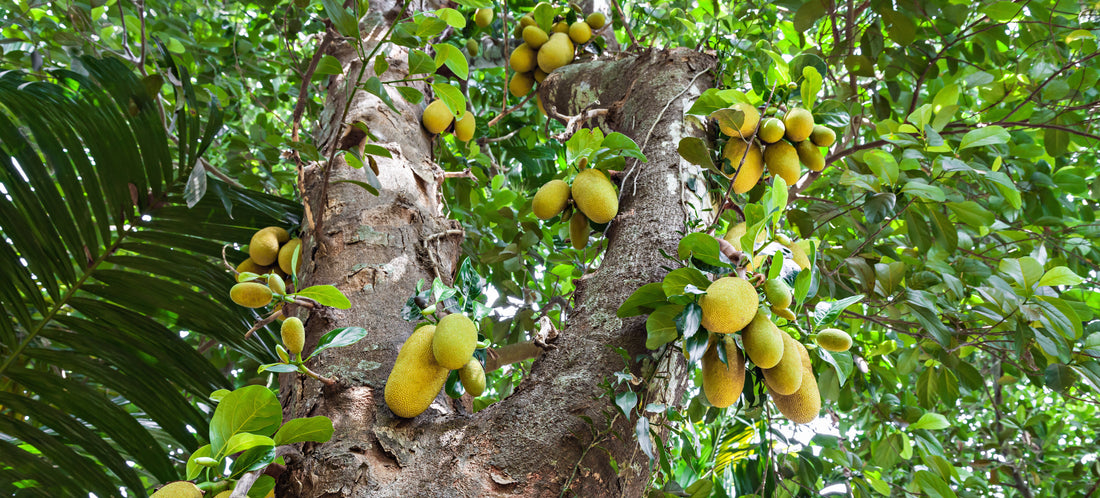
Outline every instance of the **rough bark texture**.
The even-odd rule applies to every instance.
[[[620,214],[609,230],[610,244],[599,272],[578,283],[575,308],[555,350],[543,355],[513,395],[473,415],[441,394],[426,412],[411,420],[396,418],[383,403],[382,389],[401,344],[414,327],[397,315],[419,279],[429,280],[438,274],[448,282],[459,254],[457,225],[443,216],[438,191],[442,173],[430,158],[430,137],[419,125],[420,108],[393,96],[402,113],[395,113],[371,95],[357,93],[345,123],[364,121],[395,158],[379,161],[382,194],[376,197],[349,183],[331,184],[327,204],[319,205],[321,170],[306,170],[301,191],[315,214],[324,211],[324,230],[334,243],[319,250],[315,244],[304,275],[306,284],[335,284],[353,300],[352,310],[315,312],[307,322],[307,351],[324,331],[343,326],[365,326],[371,334],[356,346],[325,351],[309,365],[317,372],[340,379],[338,385],[323,389],[319,382],[287,374],[281,378],[286,417],[329,415],[337,428],[331,443],[306,445],[288,459],[288,471],[279,479],[280,496],[324,497],[558,495],[572,475],[571,493],[580,496],[643,496],[650,464],[632,436],[634,424],[618,417],[615,428],[626,440],[606,437],[581,460],[582,451],[593,442],[591,429],[606,431],[605,413],[614,413],[599,384],[624,367],[624,360],[608,346],[624,348],[634,357],[646,351],[644,319],[619,320],[614,311],[636,287],[663,277],[657,248],[674,251],[686,212],[707,208],[701,181],[694,191],[683,184],[685,178],[698,177],[698,170],[678,158],[675,145],[682,136],[701,134],[701,128],[685,125],[685,106],[713,82],[706,70],[714,65],[712,58],[688,51],[672,51],[594,61],[560,68],[543,86],[543,99],[564,114],[575,114],[587,106],[614,106],[604,118],[605,131],[621,131],[641,143],[650,160],[631,169],[622,190]],[[646,402],[677,402],[687,383],[681,355],[670,353],[660,365],[630,365],[639,377],[657,367],[663,371],[646,396]],[[346,97],[342,80],[332,81],[318,139],[324,151],[339,141],[340,119]],[[362,173],[336,161],[330,179],[363,180]],[[354,53],[346,46],[332,54],[345,63],[345,74],[358,74]],[[405,56],[394,52],[388,79],[400,78]],[[609,464],[609,453],[619,465],[618,475]],[[596,426],[590,427],[581,416],[589,416]]]

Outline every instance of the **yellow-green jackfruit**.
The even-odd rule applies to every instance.
[[[768,170],[772,175],[782,177],[788,186],[793,185],[797,182],[801,174],[799,162],[799,157],[795,147],[786,141],[782,140],[769,145],[764,149],[763,156],[765,164]]]
[[[588,219],[598,224],[610,222],[617,215],[618,205],[618,197],[614,186],[604,173],[595,169],[585,169],[578,174],[574,180],[572,188],[572,194],[575,204],[585,215]]]
[[[548,182],[541,187],[536,193],[532,201],[532,209],[535,215],[542,220],[546,220],[558,215],[566,206],[570,197],[570,186],[564,181],[555,179]]]
[[[443,367],[453,370],[462,368],[470,359],[476,347],[477,339],[477,329],[475,325],[469,318],[462,314],[451,314],[444,317],[438,322],[432,342],[432,349],[436,362]]]
[[[764,167],[762,150],[753,142],[746,142],[739,138],[731,138],[723,149],[723,157],[730,162],[729,170],[724,174],[733,181],[733,189],[735,193],[740,194],[747,192],[753,188],[761,178]]]
[[[722,340],[712,333],[709,339],[708,347],[702,358],[703,391],[708,402],[715,407],[724,408],[733,404],[740,396],[744,386],[745,378],[745,363],[743,355],[732,339]],[[723,364],[719,358],[718,347],[725,347],[727,363]]]
[[[459,371],[459,378],[464,390],[473,397],[479,396],[484,392],[486,385],[486,376],[481,362],[475,358],[471,358]]]
[[[259,308],[268,305],[272,299],[272,291],[268,286],[258,282],[244,282],[235,284],[230,290],[230,296],[232,301],[241,306],[252,308]]]
[[[272,265],[276,261],[280,244],[279,237],[279,230],[286,231],[275,227],[268,227],[255,232],[250,241],[249,246],[250,259],[258,265],[263,266]]]
[[[763,369],[765,383],[769,390],[784,395],[794,394],[801,386],[803,369],[799,348],[805,348],[788,334],[781,332],[783,340],[783,353],[779,362],[773,367],[769,369]]]
[[[793,291],[782,279],[776,278],[767,280],[764,287],[766,297],[771,306],[783,309],[789,308],[793,298]]]
[[[433,337],[436,330],[436,326],[428,325],[416,330],[401,347],[384,389],[384,397],[386,404],[395,415],[405,418],[413,418],[427,409],[443,387],[449,373],[448,369],[439,365],[435,360],[432,350]]]
[[[435,100],[426,106],[422,114],[422,119],[423,125],[430,133],[437,134],[441,133],[449,127],[454,120],[454,116],[452,112],[442,100]]]
[[[796,107],[789,110],[784,119],[784,124],[786,132],[786,137],[793,142],[797,143],[806,140],[812,132],[814,127],[814,122],[811,112],[803,108]]]
[[[706,294],[700,298],[699,303],[702,310],[701,324],[711,332],[726,334],[738,332],[751,322],[757,313],[759,296],[753,285],[744,279],[736,277],[723,277],[712,283],[707,289]]]
[[[570,240],[573,247],[578,250],[582,250],[588,245],[590,231],[588,221],[584,214],[579,211],[575,211],[570,220]]]
[[[290,240],[280,248],[278,255],[278,266],[286,275],[295,275],[300,268],[302,257],[300,251],[301,241],[298,237]],[[297,267],[292,268],[292,262],[295,253],[298,253]]]
[[[825,350],[836,352],[841,352],[849,350],[852,344],[852,339],[850,335],[844,331],[834,328],[827,328],[818,332],[816,339],[816,343]]]
[[[782,139],[785,134],[785,127],[782,121],[776,118],[768,118],[761,124],[757,135],[760,140],[767,144],[775,143]]]
[[[287,351],[298,356],[302,353],[304,347],[305,335],[304,326],[301,320],[296,317],[290,317],[283,321],[280,332],[282,341]]]
[[[193,483],[188,481],[175,481],[167,484],[159,489],[151,495],[151,498],[202,498],[203,491]]]
[[[783,332],[763,313],[758,313],[742,332],[742,342],[746,354],[753,363],[765,369],[775,368],[785,353],[785,341],[783,337],[787,335]]]
[[[802,373],[802,381],[797,391],[790,395],[783,395],[769,390],[772,401],[784,416],[797,424],[806,424],[816,419],[821,407],[821,400],[817,381],[814,375],[808,353],[803,346],[800,350]]]

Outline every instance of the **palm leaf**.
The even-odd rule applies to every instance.
[[[0,297],[0,339],[0,494],[19,496],[116,496],[126,487],[129,495],[145,495],[142,473],[157,483],[180,478],[179,456],[169,457],[172,450],[194,451],[201,443],[194,435],[207,433],[209,405],[205,398],[212,390],[234,386],[181,335],[197,334],[241,351],[250,361],[273,361],[275,336],[270,330],[256,335],[260,340],[243,341],[243,333],[255,317],[253,311],[227,304],[232,278],[218,262],[226,241],[247,241],[256,228],[273,224],[296,226],[296,204],[258,193],[235,190],[192,170],[220,127],[220,110],[213,102],[198,119],[198,102],[185,71],[166,59],[165,63],[181,86],[163,100],[175,108],[173,120],[179,143],[173,146],[158,107],[158,97],[123,64],[113,59],[83,58],[86,75],[70,71],[53,72],[51,81],[34,81],[15,71],[0,73],[0,238],[0,268],[5,280]],[[227,253],[236,263],[247,256],[234,248]]]

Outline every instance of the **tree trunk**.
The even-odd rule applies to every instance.
[[[621,191],[620,213],[607,232],[610,242],[599,271],[578,282],[572,314],[554,349],[543,355],[511,396],[474,414],[441,393],[430,408],[414,419],[399,419],[386,408],[381,393],[399,348],[414,326],[397,315],[419,279],[450,281],[459,254],[460,228],[442,213],[439,188],[443,173],[430,158],[431,138],[419,125],[421,106],[409,105],[392,91],[398,114],[370,94],[357,92],[346,119],[340,120],[347,97],[342,78],[333,78],[317,139],[323,152],[333,147],[346,124],[362,120],[394,159],[379,159],[381,194],[376,197],[349,183],[330,184],[327,203],[320,205],[322,173],[318,167],[303,172],[302,193],[314,217],[324,211],[323,234],[307,233],[309,240],[329,238],[328,245],[309,242],[311,258],[303,268],[305,285],[335,284],[353,301],[351,310],[313,312],[307,323],[307,352],[328,329],[350,326],[366,327],[370,335],[355,346],[327,350],[310,362],[311,369],[340,381],[330,388],[303,376],[282,375],[282,397],[287,417],[327,415],[337,430],[329,444],[306,444],[287,458],[288,470],[278,479],[280,496],[323,497],[559,495],[567,484],[576,496],[642,496],[650,474],[650,463],[633,436],[637,412],[627,422],[600,387],[627,365],[613,348],[623,348],[631,357],[630,371],[640,379],[661,368],[649,384],[638,386],[640,403],[678,403],[689,381],[681,354],[670,349],[659,364],[633,361],[646,352],[644,319],[617,319],[616,310],[635,288],[663,277],[659,247],[674,254],[685,217],[708,208],[703,181],[684,182],[700,176],[697,168],[680,160],[675,147],[681,137],[702,134],[701,125],[684,121],[685,106],[712,83],[713,58],[689,51],[654,52],[567,66],[554,73],[541,87],[543,101],[570,116],[589,106],[611,108],[601,119],[605,131],[621,131],[643,146],[650,162],[629,165]],[[344,44],[333,52],[351,76],[359,71],[354,51]],[[330,180],[364,180],[363,173],[335,160]],[[406,56],[393,50],[386,79],[402,78]],[[620,438],[608,434],[610,419]]]

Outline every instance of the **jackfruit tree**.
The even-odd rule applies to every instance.
[[[1096,496],[1100,487],[1094,437],[1100,427],[1100,225],[1097,221],[1100,90],[1100,10],[1089,2],[611,2],[438,2],[273,0],[226,2],[9,2],[0,15],[0,266],[0,494],[15,496],[195,496],[812,496]]]

